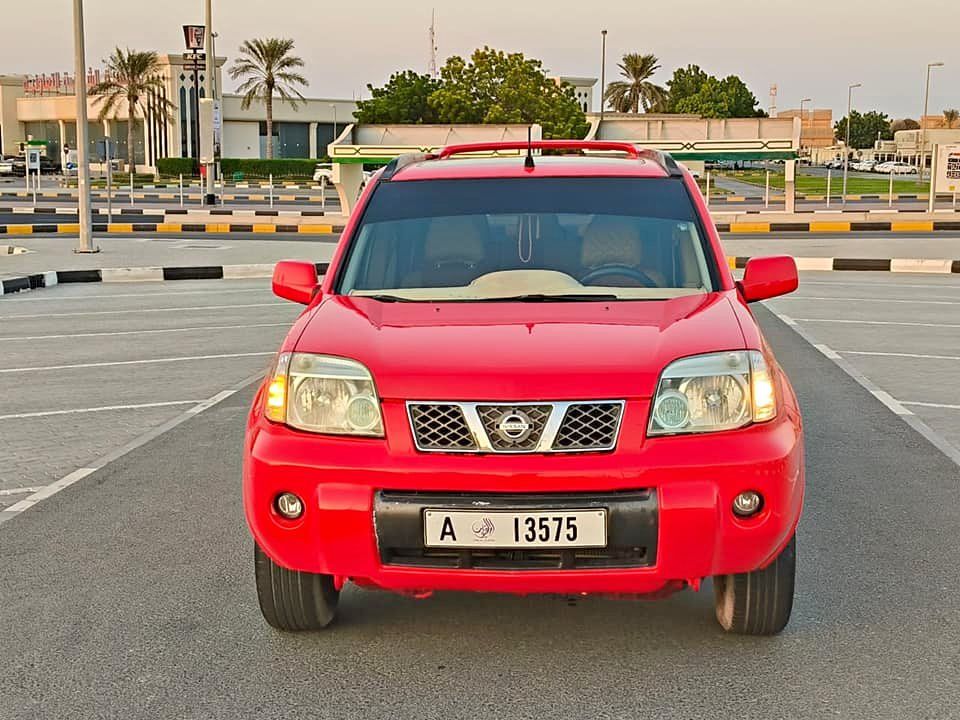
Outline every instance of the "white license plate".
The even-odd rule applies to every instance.
[[[426,509],[424,513],[424,538],[426,547],[499,548],[606,547],[606,509],[585,510],[521,511],[470,511]]]

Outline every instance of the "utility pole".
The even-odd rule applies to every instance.
[[[429,30],[429,44],[430,42],[429,54],[428,73],[431,78],[436,78],[438,74],[437,65],[437,52],[436,37],[435,10],[431,10],[431,24]]]
[[[77,169],[79,212],[79,244],[76,253],[94,253],[100,250],[93,245],[89,170],[88,157],[89,151],[87,95],[83,11],[82,0],[73,0],[74,18],[75,71],[76,79],[75,87],[77,127],[77,141],[78,165]]]
[[[930,85],[930,76],[932,68],[945,66],[943,62],[927,63],[923,112],[920,119],[920,128],[918,153],[919,163],[919,182],[923,184],[926,167],[925,132],[926,118],[928,111],[928,105]]]
[[[214,77],[216,62],[213,53],[212,6],[212,0],[205,0],[205,61],[205,96],[214,102]],[[206,167],[205,182],[205,205],[214,205],[216,201],[214,190],[214,174],[216,165],[212,156]],[[215,132],[212,125],[207,129],[211,133]]]
[[[803,98],[800,102],[800,108],[799,113],[801,121],[801,127],[800,142],[801,150],[803,149],[804,109],[804,105],[808,102],[812,102],[812,98]],[[812,130],[813,123],[812,122],[813,119],[811,114],[810,130]],[[812,155],[812,148],[811,150],[811,157]]]
[[[600,123],[604,120],[605,102],[605,51],[606,45],[607,29],[601,29],[602,42],[601,63],[600,112]]]
[[[842,206],[846,204],[849,158],[850,152],[850,133],[852,105],[852,93],[853,89],[862,87],[862,83],[851,84],[848,88],[848,104],[846,120],[846,127],[844,153],[843,176],[842,199]]]

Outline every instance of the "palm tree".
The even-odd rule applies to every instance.
[[[953,128],[960,118],[960,110],[954,109],[948,109],[943,111],[943,115],[947,129]]]
[[[267,38],[244,41],[239,50],[241,56],[228,71],[232,79],[246,78],[237,90],[243,95],[242,109],[248,109],[254,101],[261,100],[265,103],[267,136],[266,155],[268,159],[273,158],[273,102],[274,92],[296,110],[298,98],[303,101],[303,96],[294,86],[308,86],[308,81],[294,69],[305,66],[302,59],[289,53],[294,49],[294,41],[290,39]]]
[[[614,81],[608,85],[604,93],[604,99],[611,108],[618,112],[629,112],[638,113],[641,105],[645,112],[662,108],[666,100],[667,92],[663,87],[655,84],[649,80],[660,68],[658,58],[652,54],[629,53],[624,55],[619,67],[625,80]]]
[[[135,121],[142,102],[147,95],[152,93],[156,101],[152,109],[164,123],[169,119],[174,105],[160,95],[164,85],[157,53],[152,51],[134,51],[116,47],[106,62],[106,79],[94,86],[90,91],[95,104],[101,104],[99,115],[101,121],[114,112],[118,105],[127,107],[127,161],[131,171],[135,166],[134,141]]]

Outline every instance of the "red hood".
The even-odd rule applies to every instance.
[[[552,303],[384,303],[368,299],[334,296],[321,301],[297,344],[296,351],[328,354],[356,359],[370,369],[382,398],[411,400],[488,400],[492,401],[636,398],[651,396],[662,368],[676,358],[700,353],[744,348],[744,339],[734,311],[724,292],[659,301]]]

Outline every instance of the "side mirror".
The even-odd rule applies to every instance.
[[[768,299],[790,293],[798,288],[798,275],[795,260],[790,256],[769,256],[749,259],[746,265],[743,279],[737,284],[746,303]]]
[[[272,279],[272,285],[273,293],[279,297],[302,304],[310,304],[319,289],[319,282],[316,267],[313,263],[301,261],[280,261],[275,266]]]

